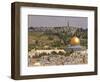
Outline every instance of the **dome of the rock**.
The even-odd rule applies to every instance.
[[[75,36],[71,38],[70,44],[73,45],[79,45],[80,43],[80,39],[77,37]]]

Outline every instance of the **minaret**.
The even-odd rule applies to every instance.
[[[69,28],[69,22],[68,20],[67,25]]]

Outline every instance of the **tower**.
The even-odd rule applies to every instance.
[[[68,20],[67,25],[69,28],[69,22]]]

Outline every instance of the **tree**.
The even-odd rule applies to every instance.
[[[52,51],[51,54],[56,55],[58,53],[56,51]]]
[[[53,40],[53,38],[54,37],[50,36],[49,35],[48,40]]]
[[[60,55],[64,55],[65,53],[61,51],[59,51],[58,54]]]
[[[37,39],[35,43],[36,43],[36,44],[37,46],[39,42],[38,41]]]

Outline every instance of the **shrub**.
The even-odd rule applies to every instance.
[[[58,54],[60,55],[64,55],[65,53],[61,51],[59,51]]]
[[[48,40],[53,40],[53,38],[54,37],[50,36],[49,35]]]
[[[35,48],[33,44],[29,44],[28,47],[28,51],[30,51]]]
[[[58,53],[56,51],[52,51],[51,54],[56,55]]]
[[[65,56],[70,56],[72,54],[68,53],[65,53]]]
[[[71,54],[75,51],[71,50],[69,50],[65,52],[67,53],[65,54]]]
[[[47,55],[49,55],[45,52],[43,52],[39,54],[39,57]]]

